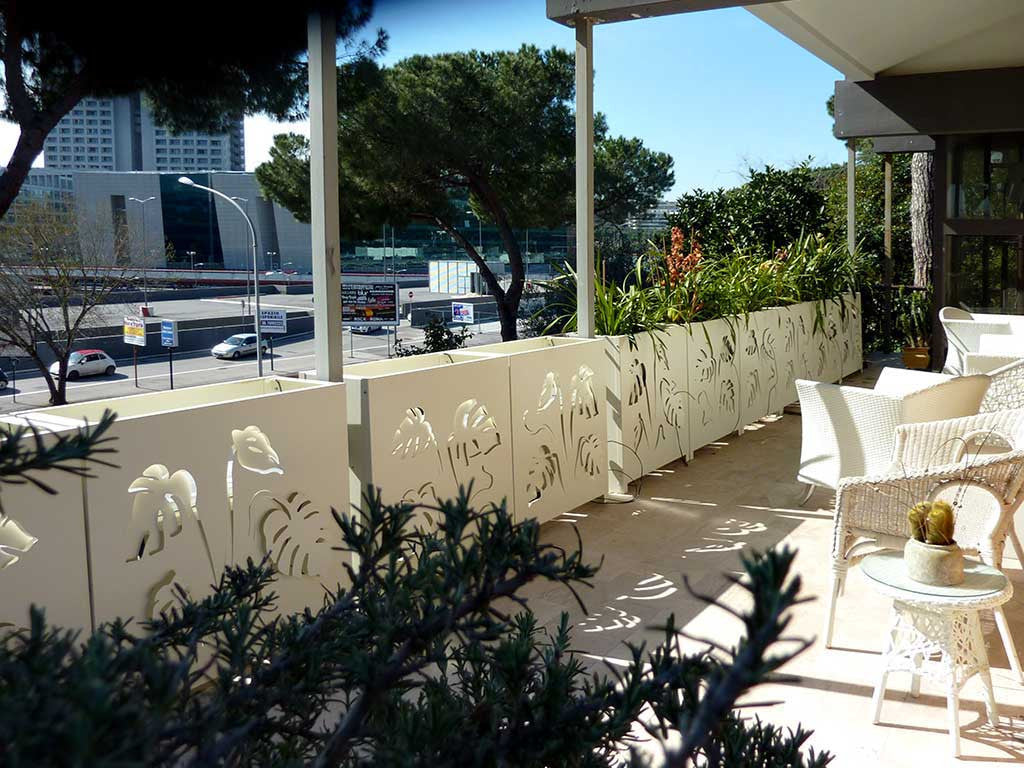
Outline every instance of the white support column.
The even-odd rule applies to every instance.
[[[847,240],[848,250],[851,254],[855,251],[857,242],[856,223],[856,189],[855,185],[856,175],[856,140],[847,140],[848,155],[847,166]]]
[[[311,210],[315,364],[317,378],[324,381],[342,381],[343,336],[341,302],[340,238],[338,193],[336,23],[333,14],[326,12],[310,13],[308,25],[310,145],[311,151]]]
[[[593,23],[588,19],[578,16],[575,27],[576,37],[575,72],[576,102],[576,269],[578,277],[577,298],[578,333],[580,337],[592,338],[595,332],[594,311],[595,284],[594,241],[594,157],[593,148],[594,116],[593,93]]]

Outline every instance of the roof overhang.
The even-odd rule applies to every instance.
[[[848,79],[863,80],[889,76],[1024,66],[1024,2],[1020,0],[747,0],[741,3],[734,0],[547,0],[547,17],[571,27],[580,16],[601,23],[743,6],[768,24],[844,74]]]
[[[652,17],[772,2],[777,0],[547,0],[547,17],[566,26],[574,26],[576,18],[583,17],[597,23],[619,22]]]

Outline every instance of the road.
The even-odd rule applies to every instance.
[[[118,370],[112,377],[99,376],[68,383],[67,392],[69,402],[96,400],[170,389],[167,354],[139,359],[137,387],[131,358],[117,360]],[[236,361],[214,359],[208,352],[197,352],[174,356],[174,387],[180,388],[254,377],[258,374],[255,356]],[[0,413],[43,407],[48,404],[49,394],[44,378],[37,372],[19,368],[16,385],[0,392]],[[264,356],[264,373],[269,375],[272,358],[275,372],[299,372],[314,368],[312,334],[303,334],[274,344],[274,354]],[[386,358],[394,340],[394,333],[389,337],[383,330],[370,334],[345,334],[344,365]],[[500,340],[497,323],[471,328],[475,335],[470,345],[493,343]],[[423,331],[403,325],[397,333],[404,343],[415,344],[423,339]]]

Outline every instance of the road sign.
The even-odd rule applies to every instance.
[[[394,283],[342,283],[342,321],[345,326],[399,326],[398,289]]]
[[[146,347],[146,337],[145,322],[141,317],[125,316],[123,320],[123,340],[125,344],[141,347]]]
[[[265,309],[261,308],[259,324],[261,332],[266,333],[279,333],[283,334],[287,332],[287,310],[281,309]]]
[[[179,346],[177,321],[169,319],[162,319],[160,328],[161,332],[161,346],[171,348],[175,348]]]
[[[452,302],[452,321],[458,323],[474,324],[474,306],[472,303]]]

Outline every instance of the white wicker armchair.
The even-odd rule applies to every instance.
[[[1001,567],[1005,540],[1009,538],[1019,561],[1024,565],[1024,553],[1013,525],[1014,514],[1024,501],[1024,432],[1024,411],[1005,411],[952,420],[904,425],[897,430],[893,467],[888,473],[872,477],[844,478],[837,491],[832,560],[832,585],[828,600],[825,631],[826,647],[832,647],[837,599],[843,590],[849,565],[862,555],[880,548],[901,548],[910,535],[906,512],[916,501],[944,499],[953,505],[957,513],[955,538],[960,545],[996,567]],[[1017,677],[1024,682],[1021,666],[1001,607],[993,612],[1010,664]]]
[[[986,373],[990,378],[991,383],[980,408],[982,412],[1024,408],[1024,358],[1001,355],[986,355],[978,353],[966,354],[967,366],[967,373],[972,374]]]
[[[802,439],[801,459],[797,479],[810,485],[836,489],[841,478],[880,474],[890,466],[895,429],[902,424],[960,417],[977,413],[989,384],[989,377],[982,375],[952,378],[945,375],[885,367],[873,389],[798,380],[796,384],[801,407]]]
[[[1008,321],[1004,321],[986,318],[982,319],[977,318],[969,312],[953,307],[943,307],[939,313],[939,320],[943,327],[947,342],[947,356],[943,369],[943,373],[954,375],[967,373],[967,354],[980,352],[980,343],[982,334],[1011,334],[1012,328]]]

